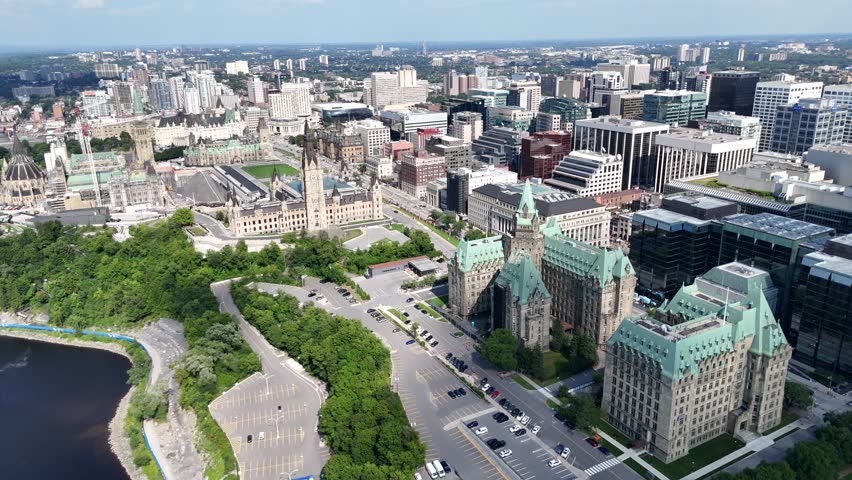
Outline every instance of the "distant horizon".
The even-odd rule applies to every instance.
[[[261,47],[270,48],[295,48],[362,47],[367,50],[381,44],[386,47],[409,46],[419,48],[422,42],[426,42],[428,50],[434,50],[429,46],[462,46],[469,45],[492,46],[496,48],[510,48],[514,46],[534,45],[545,48],[549,44],[567,44],[578,43],[577,48],[584,48],[622,43],[664,43],[668,41],[685,41],[689,40],[725,42],[772,40],[807,40],[852,37],[851,32],[830,32],[767,34],[673,36],[651,36],[576,38],[572,39],[564,38],[477,40],[387,40],[344,42],[304,42],[282,43],[260,42],[208,42],[192,43],[188,42],[153,44],[114,44],[44,45],[0,45],[0,54],[23,53],[67,53],[85,50],[108,50],[113,49],[127,51],[137,48],[162,50],[182,47],[211,49]]]
[[[712,6],[685,7],[679,0],[609,0],[603,7],[580,0],[528,0],[522,3],[511,0],[433,0],[427,4],[421,2],[377,0],[246,0],[238,4],[223,0],[1,0],[5,39],[11,39],[0,51],[50,50],[110,46],[211,45],[325,45],[415,42],[449,43],[481,42],[483,38],[498,38],[497,42],[564,41],[598,41],[612,39],[749,38],[823,35],[850,30],[848,19],[852,17],[852,3],[848,0],[813,0],[806,5],[807,15],[801,14],[803,4],[798,0],[716,0]]]

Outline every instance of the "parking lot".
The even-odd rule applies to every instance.
[[[246,480],[263,479],[278,479],[282,473],[304,469],[304,453],[306,448],[315,448],[305,444],[305,435],[314,431],[317,421],[316,414],[311,415],[304,397],[316,394],[295,383],[285,383],[284,379],[278,379],[273,375],[265,376],[257,372],[211,403],[211,413],[222,428],[231,443],[240,465],[241,478]]]

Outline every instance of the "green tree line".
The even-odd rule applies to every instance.
[[[419,435],[410,425],[399,397],[390,389],[389,380],[391,369],[390,355],[377,338],[358,322],[333,315],[309,305],[300,310],[298,300],[290,295],[271,296],[246,287],[244,281],[232,287],[234,299],[246,319],[260,331],[272,345],[287,352],[298,361],[313,375],[327,383],[330,395],[322,407],[319,429],[333,453],[323,471],[323,478],[330,480],[410,479],[415,469],[424,463],[426,446],[419,440]]]

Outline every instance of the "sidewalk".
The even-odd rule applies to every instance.
[[[648,471],[655,475],[656,478],[660,480],[670,480],[666,476],[657,470],[643,459],[639,456],[644,452],[638,452],[624,445],[620,444],[617,440],[601,430],[595,429],[598,435],[610,443],[624,452],[624,453],[617,458],[622,462],[628,458],[632,459]]]
[[[775,431],[768,435],[759,437],[746,444],[745,446],[686,476],[681,480],[694,480],[699,478],[721,468],[729,463],[733,462],[741,457],[763,450],[774,444],[776,439],[795,429],[807,429],[814,424],[803,419],[799,419]]]

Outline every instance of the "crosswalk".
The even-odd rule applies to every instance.
[[[585,473],[590,476],[594,475],[610,468],[622,462],[616,458],[613,458],[593,466],[589,468],[585,469]]]

